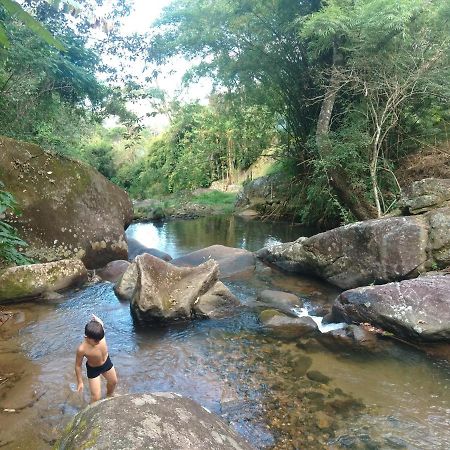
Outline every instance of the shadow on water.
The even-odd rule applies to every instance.
[[[375,349],[356,349],[310,337],[295,340],[281,339],[262,328],[253,301],[260,290],[269,288],[284,290],[298,294],[311,308],[328,306],[337,290],[314,280],[273,272],[269,274],[258,274],[251,280],[228,281],[227,285],[243,304],[231,317],[215,320],[199,320],[191,323],[144,328],[133,323],[128,304],[119,302],[110,283],[102,283],[64,294],[63,300],[10,305],[9,309],[23,319],[9,330],[0,328],[0,376],[8,375],[16,380],[0,386],[0,446],[8,449],[19,448],[48,449],[74,414],[87,405],[88,391],[80,395],[75,392],[73,368],[75,350],[83,336],[85,324],[93,312],[104,319],[110,353],[119,375],[118,394],[155,391],[173,391],[192,398],[221,416],[258,448],[294,449],[353,448],[380,448],[441,449],[450,448],[450,370],[448,362],[430,359],[415,348],[389,340],[380,342]],[[195,221],[179,223],[164,235],[169,245],[158,249],[166,251],[173,245],[179,245],[172,256],[215,243],[210,236],[200,243],[199,237],[192,238]],[[265,229],[259,229],[250,240],[257,248],[267,238]],[[4,413],[4,409],[13,409],[31,402],[38,397],[38,401],[16,413]],[[278,237],[293,231],[275,232],[271,236]],[[240,231],[234,234],[242,239]]]

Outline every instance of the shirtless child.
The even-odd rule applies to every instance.
[[[117,375],[109,356],[106,342],[103,323],[97,316],[93,315],[91,321],[86,324],[85,329],[85,339],[79,346],[76,353],[75,372],[77,380],[77,391],[81,393],[84,387],[82,376],[82,369],[81,369],[83,358],[87,358],[86,366],[92,403],[100,399],[101,395],[101,381],[100,374],[107,380],[107,396],[112,396],[117,384]]]

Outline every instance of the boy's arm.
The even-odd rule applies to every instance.
[[[103,321],[94,314],[92,314],[92,320],[99,322],[102,326],[103,328],[104,326],[104,325]]]
[[[84,357],[84,353],[81,346],[79,346],[76,353],[75,370],[76,377],[77,381],[77,391],[80,392],[82,391],[84,386],[83,384],[82,375],[82,371],[81,367],[83,358]]]

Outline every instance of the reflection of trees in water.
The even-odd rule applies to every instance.
[[[251,251],[255,251],[264,247],[269,237],[282,242],[286,242],[294,240],[300,236],[305,234],[303,229],[299,226],[280,222],[276,223],[272,222],[264,222],[256,220],[246,220],[233,216],[213,216],[190,220],[184,220],[168,222],[164,232],[171,235],[171,241],[179,250],[184,249],[189,251],[206,247],[215,244],[219,244],[231,247],[240,247],[245,248]]]

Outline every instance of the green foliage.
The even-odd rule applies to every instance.
[[[116,181],[127,190],[134,198],[148,198],[186,190],[193,190],[199,187],[209,187],[214,180],[227,179],[229,183],[233,183],[239,171],[247,169],[270,145],[276,137],[274,116],[265,108],[257,108],[252,105],[235,105],[233,97],[223,96],[216,96],[211,102],[210,106],[202,106],[198,104],[173,105],[171,125],[161,136],[144,138],[128,151],[140,149],[135,158],[129,158],[117,164]]]
[[[213,190],[214,191],[207,192],[197,195],[193,196],[193,201],[198,204],[215,206],[216,205],[234,205],[236,198],[236,194],[232,193],[224,192]]]
[[[188,80],[207,75],[214,77],[215,83],[234,95],[233,103],[242,112],[244,106],[264,107],[272,118],[278,117],[277,144],[281,149],[276,170],[295,175],[302,187],[297,188],[301,218],[308,222],[321,221],[331,223],[337,217],[344,221],[350,220],[348,198],[362,196],[383,212],[388,211],[399,192],[393,171],[401,155],[416,150],[419,144],[433,138],[439,140],[445,133],[449,115],[449,6],[444,0],[429,2],[425,0],[338,0],[304,2],[293,0],[257,1],[229,0],[208,1],[175,0],[165,11],[149,52],[149,60],[163,63],[175,55],[202,59],[201,63],[189,71]],[[189,132],[182,148],[193,146],[189,158],[181,157],[185,170],[177,172],[175,159],[171,158],[169,190],[188,186],[188,161],[193,161],[192,177],[197,185],[203,185],[204,164],[202,147],[208,147],[208,134],[204,130],[199,147],[194,132]],[[329,149],[325,155],[310,143],[316,141],[320,110],[332,77],[335,84],[326,134]],[[349,196],[341,196],[326,174],[338,166]],[[241,113],[237,129],[249,122],[249,117]],[[223,129],[234,130],[233,120],[226,122]],[[220,131],[211,125],[205,128],[221,136]],[[228,152],[222,150],[222,165],[226,160]],[[218,177],[228,177],[226,173],[218,168]],[[216,144],[216,149],[227,140],[222,138]],[[226,172],[232,165],[225,164]]]
[[[26,247],[27,245],[18,235],[14,228],[3,220],[0,220],[0,263],[23,265],[31,263],[31,261],[20,253],[17,248],[20,247]],[[3,218],[7,211],[11,212],[15,214],[19,214],[19,210],[16,202],[13,196],[8,192],[2,189],[4,186],[2,182],[0,182],[0,219]]]
[[[134,48],[134,41],[121,39],[112,30],[105,40],[88,41],[93,27],[90,9],[91,3],[83,0],[74,18],[67,10],[68,0],[64,1],[64,7],[59,9],[45,0],[35,0],[25,4],[27,8],[41,23],[64,41],[66,51],[62,52],[50,47],[15,15],[11,15],[0,8],[0,17],[2,25],[10,37],[8,49],[0,49],[0,133],[10,137],[36,143],[48,149],[71,156],[80,157],[79,148],[80,138],[91,134],[96,124],[108,115],[115,115],[131,126],[136,124],[137,117],[126,109],[126,98],[137,98],[135,82],[133,91],[130,87],[132,77],[125,78],[129,75],[126,70],[106,64],[100,58],[113,53],[117,55]],[[99,75],[110,80],[110,86],[99,80]],[[68,25],[69,17],[73,23]],[[120,86],[112,87],[117,82]]]
[[[27,12],[16,2],[12,0],[0,0],[0,6],[4,8],[10,15],[18,19],[39,37],[48,44],[61,51],[66,51],[66,48],[61,41],[55,38],[52,34]],[[0,23],[0,45],[6,47],[10,47],[10,43],[7,34],[6,30]]]

